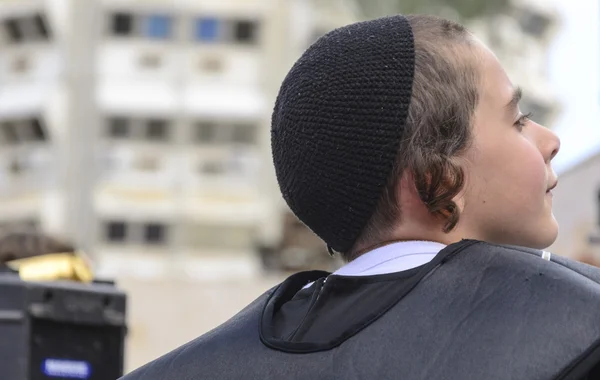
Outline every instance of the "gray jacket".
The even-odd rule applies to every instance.
[[[600,269],[556,256],[547,261],[541,251],[511,246],[500,246],[473,240],[463,240],[442,250],[432,262],[412,270],[391,274],[357,277],[338,276],[318,271],[297,273],[264,294],[227,322],[204,335],[127,375],[123,380],[272,379],[324,379],[495,380],[534,380],[600,378],[590,374],[600,359]],[[302,289],[307,283],[315,281],[311,287]]]

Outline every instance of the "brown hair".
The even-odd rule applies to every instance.
[[[75,248],[70,244],[34,231],[28,230],[15,230],[13,231],[4,231],[0,236],[0,265],[12,260],[37,256],[53,253],[68,253],[75,252]]]
[[[461,25],[448,20],[426,15],[406,16],[413,30],[415,50],[415,69],[411,102],[404,133],[406,137],[399,146],[399,153],[392,172],[374,213],[351,251],[344,254],[344,259],[349,261],[361,254],[356,250],[374,245],[391,238],[388,234],[401,215],[401,206],[397,198],[398,184],[406,169],[414,175],[414,183],[420,198],[430,212],[445,219],[444,232],[450,232],[459,221],[459,211],[453,199],[462,189],[465,181],[463,170],[456,159],[472,141],[471,120],[479,99],[478,89],[479,77],[474,58],[465,58],[465,53],[474,40],[471,34]]]

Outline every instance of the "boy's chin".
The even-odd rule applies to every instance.
[[[496,241],[490,241],[493,243],[497,243],[507,245],[512,245],[541,250],[547,249],[549,247],[556,241],[558,234],[558,225],[555,219],[553,218],[542,223],[540,223],[535,227],[526,231],[521,230],[513,234],[502,234],[496,235]]]
[[[553,217],[552,220],[548,221],[545,228],[541,228],[536,232],[532,230],[532,235],[529,240],[531,241],[526,245],[531,248],[543,250],[549,247],[556,241],[558,234],[559,229],[556,221]]]

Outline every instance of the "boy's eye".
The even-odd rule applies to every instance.
[[[528,113],[524,115],[521,115],[515,123],[515,126],[520,130],[521,130],[526,126],[527,122],[531,119],[532,115],[532,113]]]

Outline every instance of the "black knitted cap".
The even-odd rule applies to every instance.
[[[283,197],[296,216],[337,252],[346,252],[352,247],[374,212],[396,159],[410,104],[414,71],[414,41],[411,28],[406,18],[399,15],[349,25],[330,32],[315,42],[294,65],[284,80],[276,102],[272,119],[271,142],[276,175]]]

